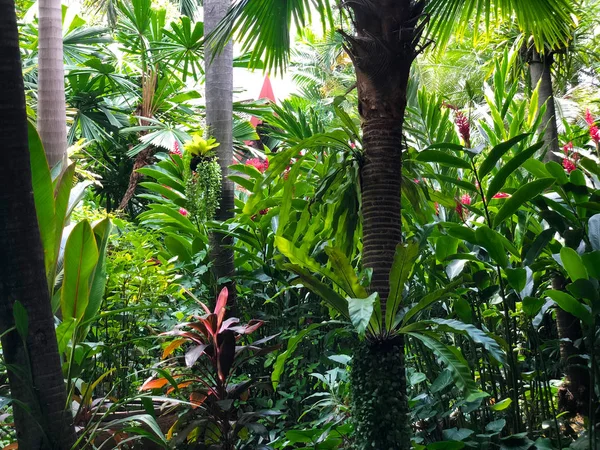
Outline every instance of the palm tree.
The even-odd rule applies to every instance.
[[[361,168],[363,235],[363,266],[373,270],[370,291],[379,293],[384,318],[390,286],[389,280],[396,247],[402,240],[401,217],[401,179],[404,117],[407,101],[407,89],[412,63],[431,41],[423,41],[423,35],[436,40],[439,47],[444,47],[457,27],[465,29],[474,15],[475,23],[494,24],[504,18],[514,17],[524,32],[533,36],[538,50],[545,44],[551,48],[568,40],[572,25],[570,2],[566,0],[508,0],[500,2],[475,0],[353,0],[344,3],[344,10],[353,25],[353,33],[341,31],[345,39],[345,47],[355,66],[358,98],[358,107],[363,135],[364,161]],[[406,386],[404,371],[404,342],[396,336],[389,342],[380,342],[370,339],[356,351],[353,371],[365,372],[352,380],[369,380],[365,373],[373,374],[383,371],[391,375],[379,377],[396,387],[397,396],[377,395],[372,391],[379,383],[353,383],[353,397],[370,400],[364,404],[354,404],[353,416],[357,424],[357,448],[408,449]],[[268,71],[285,69],[289,57],[291,24],[304,25],[316,7],[322,16],[324,25],[332,25],[332,9],[328,0],[238,0],[212,38],[225,43],[233,33],[239,36],[245,49],[253,49],[253,61],[264,59]],[[372,430],[397,430],[394,437],[389,433]]]
[[[233,160],[233,138],[232,133],[233,121],[233,42],[228,42],[222,50],[217,51],[208,44],[205,49],[206,72],[205,83],[207,133],[210,137],[214,137],[220,145],[217,149],[218,159],[222,174],[221,195],[219,207],[215,216],[216,221],[224,222],[233,217],[234,201],[234,184],[228,177],[229,166]],[[227,234],[214,233],[212,237],[212,252],[213,270],[216,279],[231,278],[235,270],[232,235]],[[204,0],[204,19],[205,31],[208,35],[213,31],[225,16],[231,4],[231,0]],[[235,296],[230,299],[230,306],[235,306]],[[230,286],[229,292],[235,294],[235,289]]]
[[[37,118],[39,131],[46,153],[50,168],[62,161],[66,162],[67,154],[67,138],[63,47],[62,20],[62,6],[60,0],[40,0],[38,18],[39,22],[38,91],[38,105]]]
[[[0,89],[0,139],[8,157],[0,167],[0,176],[5,182],[0,193],[0,246],[3,250],[0,266],[0,329],[3,355],[9,370],[9,378],[19,449],[70,449],[75,439],[70,411],[66,411],[66,393],[59,356],[44,263],[44,255],[36,217],[28,148],[28,129],[14,0],[0,0],[0,78],[3,82]]]

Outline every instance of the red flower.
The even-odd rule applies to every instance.
[[[268,169],[269,165],[269,163],[267,159],[263,160],[256,158],[251,158],[246,161],[245,165],[255,167],[259,172],[264,173]]]
[[[461,204],[466,205],[471,205],[472,200],[469,194],[464,194],[461,198],[460,200]]]
[[[434,202],[434,204],[435,214],[439,216],[440,213],[439,206],[438,202]]]
[[[562,164],[565,169],[569,174],[576,169],[576,167],[574,163],[568,159],[565,158]]]
[[[464,209],[463,205],[470,205],[472,201],[472,199],[469,194],[465,194],[461,196],[460,201],[461,202],[457,202],[456,208],[456,212],[460,215],[461,218],[464,218],[465,207]]]
[[[500,192],[496,194],[491,198],[496,199],[502,199],[510,197],[510,194],[502,192]]]
[[[565,154],[566,155],[567,155],[572,151],[574,147],[572,142],[569,142],[563,146],[563,150]]]
[[[173,149],[172,149],[170,153],[176,154],[180,156],[182,156],[182,153],[180,149],[179,142],[176,140],[175,140]]]
[[[595,121],[589,109],[586,109],[585,120],[587,124],[591,127],[595,125]]]
[[[458,129],[459,134],[465,143],[466,147],[470,147],[470,126],[468,118],[461,111],[457,111],[455,115],[455,123]]]
[[[184,208],[180,208],[179,211],[180,214],[184,216],[186,216],[190,213]]]
[[[593,141],[597,144],[600,143],[600,130],[596,125],[592,125],[589,130],[590,136]]]
[[[265,208],[267,209],[260,210],[259,213],[261,215],[266,215],[268,213],[269,209],[270,208]]]

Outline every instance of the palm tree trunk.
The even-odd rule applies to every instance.
[[[206,68],[205,88],[206,92],[206,118],[208,129],[207,134],[215,138],[220,145],[217,149],[218,159],[222,174],[221,195],[219,207],[215,216],[215,220],[223,222],[233,217],[234,201],[234,183],[228,178],[229,168],[233,161],[232,119],[233,115],[233,45],[231,41],[220,53],[215,53],[211,45],[207,45],[205,54]],[[213,272],[217,280],[224,278],[231,279],[235,271],[233,245],[233,237],[215,233],[211,236],[212,247],[211,251],[213,264]],[[231,0],[204,0],[204,18],[205,31],[208,36],[226,14],[231,3]],[[228,286],[230,294],[230,307],[235,308],[235,284],[229,281]]]
[[[407,100],[407,89],[411,65],[418,52],[417,48],[422,29],[418,24],[425,3],[411,0],[380,0],[376,2],[347,2],[353,16],[356,34],[352,36],[344,34],[348,52],[355,66],[360,115],[362,122],[364,157],[361,174],[363,229],[363,265],[373,270],[370,291],[379,293],[384,318],[389,289],[389,278],[396,247],[402,241],[401,220],[402,131]],[[384,339],[372,335],[355,353],[351,378],[353,414],[356,425],[357,449],[386,449],[403,450],[411,448],[409,428],[403,339],[399,337]]]
[[[553,92],[553,86],[551,69],[553,62],[553,58],[552,54],[542,55],[533,49],[529,63],[529,67],[532,86],[534,88],[539,85],[539,91],[538,106],[540,109],[546,104],[546,109],[540,129],[545,143],[547,151],[543,161],[555,161],[560,162],[561,158],[554,153],[560,151],[559,146],[556,110]]]
[[[38,96],[38,129],[46,154],[49,165],[53,167],[60,162],[66,163],[67,153],[66,108],[64,81],[63,41],[62,32],[62,8],[60,0],[39,0],[39,41]]]
[[[0,191],[0,247],[2,254],[0,261],[0,329],[4,359],[9,370],[9,381],[12,398],[19,402],[13,403],[19,450],[45,449],[70,449],[75,439],[71,414],[66,409],[66,391],[59,356],[49,293],[45,273],[43,251],[37,221],[33,196],[28,147],[27,121],[14,0],[0,0],[0,119],[0,140],[8,157],[0,166],[0,179],[8,180]],[[16,301],[20,302],[27,312],[28,328],[25,345],[16,331],[5,333],[14,326],[13,309]]]

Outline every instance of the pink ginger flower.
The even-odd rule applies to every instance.
[[[264,173],[268,169],[269,165],[269,163],[267,159],[263,160],[256,158],[251,158],[251,159],[246,160],[245,165],[255,167],[259,172]]]
[[[595,125],[595,121],[589,109],[586,109],[585,118],[586,123],[590,126],[590,127]]]
[[[434,202],[434,206],[435,214],[439,216],[440,213],[439,206],[438,202]]]
[[[175,140],[173,148],[170,153],[182,156],[182,154],[179,143],[177,140]]]
[[[590,136],[593,141],[597,144],[600,143],[600,130],[597,125],[592,125],[589,130]]]
[[[563,146],[563,150],[565,154],[566,155],[567,155],[572,151],[574,147],[572,142],[569,142]]]
[[[465,194],[463,195],[462,195],[460,200],[461,204],[466,205],[471,205],[472,201],[472,199],[469,194]]]
[[[469,194],[465,194],[463,195],[462,195],[459,202],[457,202],[456,208],[456,212],[460,215],[461,219],[465,219],[464,218],[465,209],[463,205],[467,206],[472,204],[472,199],[470,195]]]
[[[182,216],[186,216],[190,213],[184,208],[180,208],[179,211],[179,212]]]
[[[420,180],[416,178],[414,178],[413,181],[417,184],[421,183],[420,182]]]
[[[576,169],[576,167],[574,163],[570,160],[565,158],[562,163],[562,164],[564,168],[569,174]]]
[[[457,111],[455,115],[455,123],[458,129],[459,134],[465,143],[466,147],[470,147],[470,124],[468,118],[461,111]]]
[[[500,192],[496,194],[491,198],[496,199],[502,199],[510,197],[510,194],[502,192]]]

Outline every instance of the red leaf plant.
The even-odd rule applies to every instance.
[[[265,323],[260,320],[252,320],[246,324],[240,324],[240,319],[233,317],[226,318],[228,291],[226,287],[219,294],[213,311],[189,292],[205,312],[203,316],[192,316],[194,321],[183,323],[163,335],[176,337],[163,351],[163,360],[185,344],[191,344],[186,348],[183,358],[177,357],[168,359],[169,370],[159,369],[161,376],[149,378],[139,390],[167,389],[167,394],[185,394],[186,403],[189,407],[178,419],[168,433],[167,437],[172,439],[174,446],[185,441],[196,444],[198,448],[233,450],[242,436],[248,436],[248,431],[267,430],[257,420],[264,416],[276,414],[276,411],[248,411],[246,401],[250,389],[260,383],[261,379],[243,378],[235,370],[251,358],[264,355],[275,350],[278,346],[261,346],[277,336],[270,336],[245,345],[240,345],[241,339],[253,333]]]

